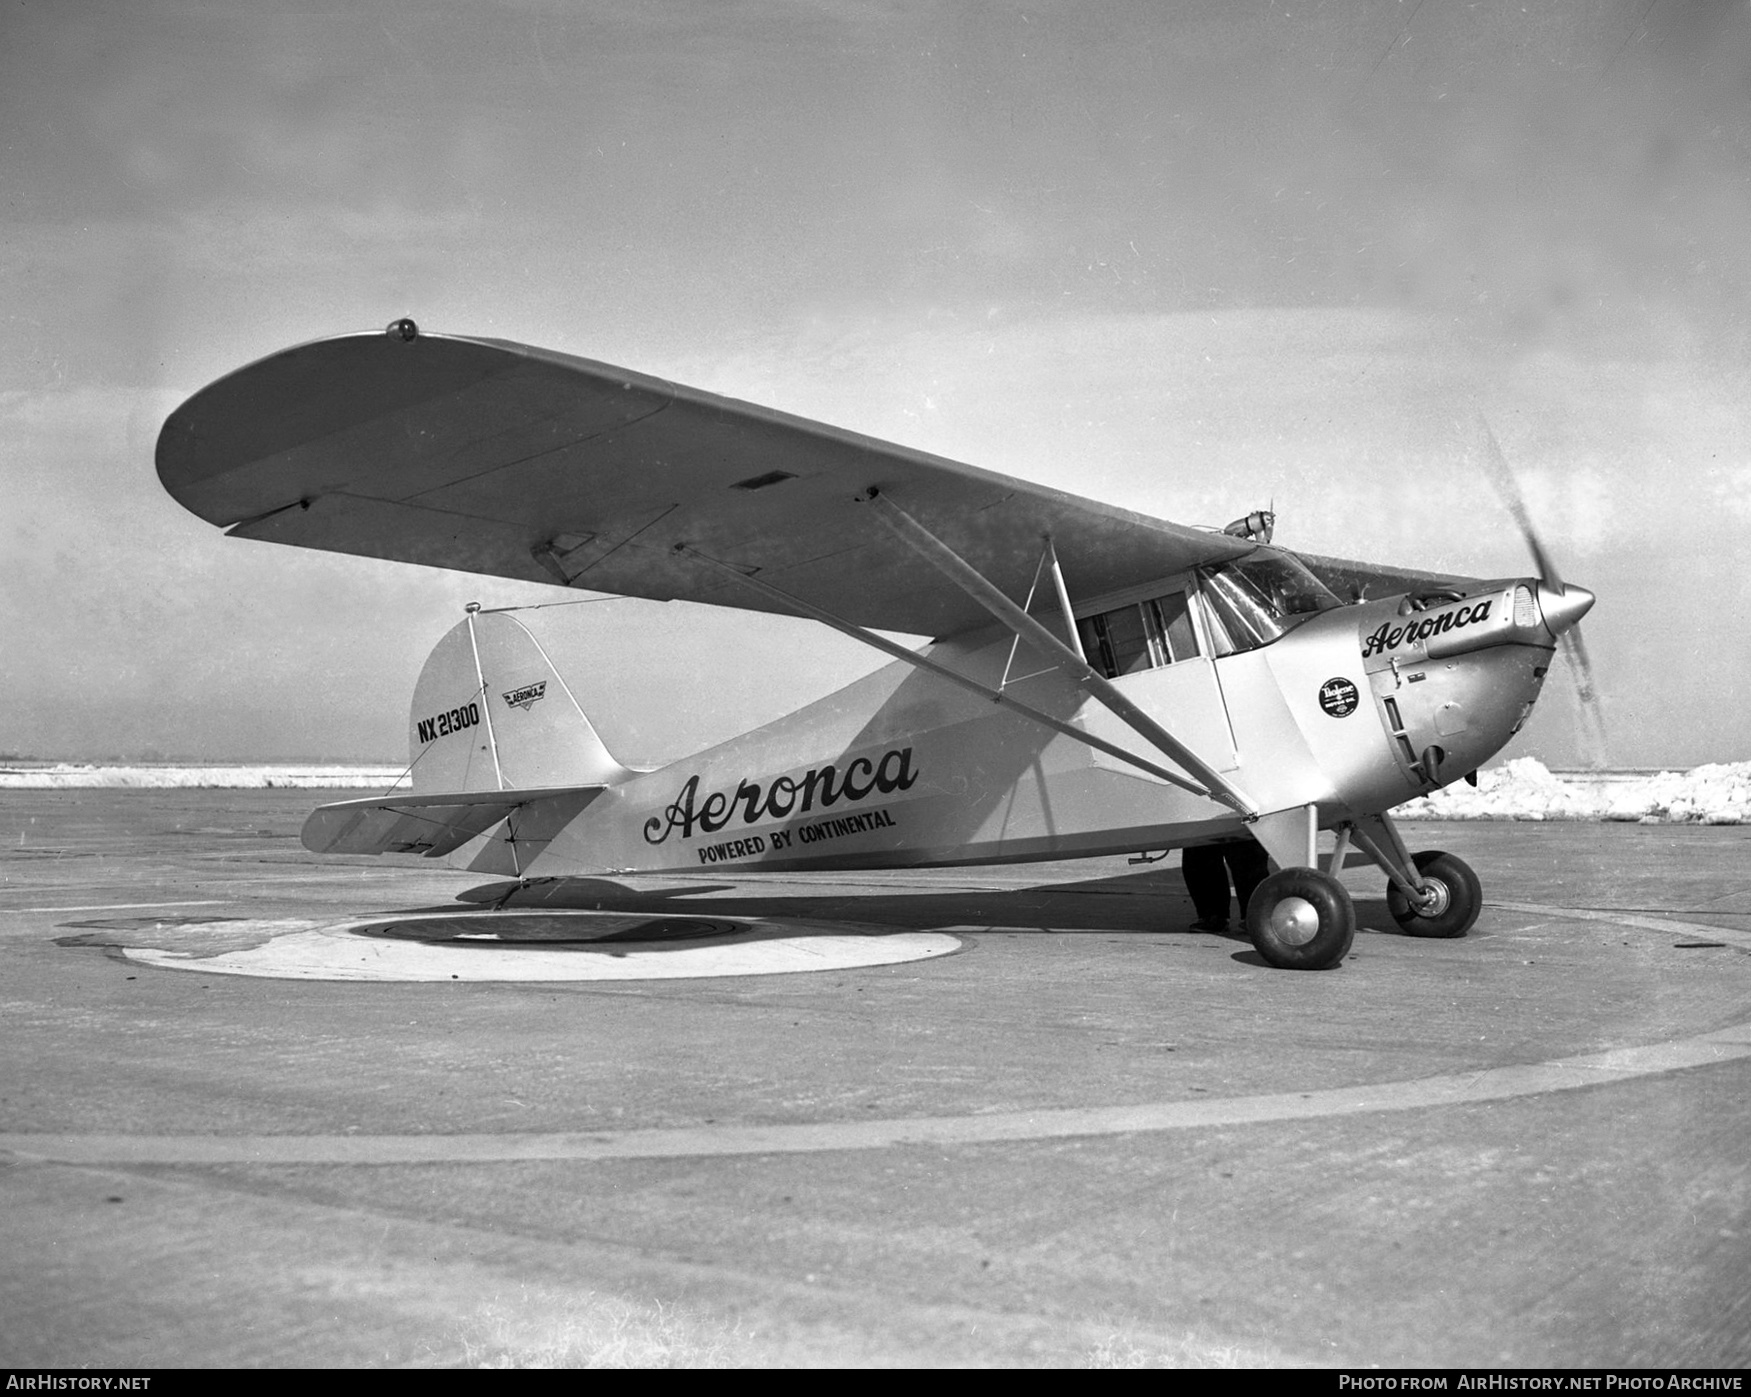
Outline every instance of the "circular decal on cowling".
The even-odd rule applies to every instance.
[[[1356,685],[1344,677],[1336,677],[1326,681],[1321,687],[1319,693],[1320,706],[1329,715],[1340,718],[1348,716],[1357,709],[1359,702],[1359,693]]]

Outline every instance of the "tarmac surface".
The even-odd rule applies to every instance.
[[[1174,860],[1139,869],[1122,859],[896,874],[588,880],[516,886],[419,861],[313,857],[295,835],[321,791],[79,790],[0,794],[0,1362],[10,1366],[571,1364],[1746,1366],[1751,1343],[1751,828],[1485,823],[1407,826],[1412,848],[1448,848],[1478,869],[1488,905],[1470,936],[1442,942],[1398,934],[1373,870],[1348,871],[1362,929],[1344,966],[1318,975],[1269,970],[1242,937],[1195,933]]]

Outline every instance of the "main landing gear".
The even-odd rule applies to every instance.
[[[1352,837],[1388,875],[1387,904],[1394,921],[1408,935],[1432,938],[1451,938],[1465,935],[1475,923],[1482,907],[1481,883],[1472,869],[1458,857],[1442,851],[1425,851],[1410,856],[1394,823],[1384,814],[1362,818],[1339,829],[1339,856],[1347,837]]]
[[[1474,871],[1459,858],[1439,850],[1417,853],[1412,860],[1425,885],[1422,894],[1408,893],[1395,882],[1389,884],[1387,895],[1388,908],[1399,927],[1409,935],[1433,938],[1462,937],[1474,924],[1482,907],[1481,885]]]
[[[1355,929],[1354,907],[1347,891],[1334,877],[1312,868],[1290,866],[1266,878],[1254,892],[1247,905],[1246,925],[1256,950],[1269,964],[1286,969],[1321,970],[1337,966],[1352,947]]]
[[[1282,868],[1260,883],[1246,906],[1245,923],[1258,955],[1275,967],[1320,971],[1337,966],[1350,951],[1356,929],[1352,899],[1337,877],[1352,838],[1388,875],[1388,907],[1396,923],[1408,935],[1433,938],[1462,937],[1476,921],[1482,906],[1481,885],[1471,868],[1455,856],[1438,850],[1409,855],[1393,822],[1383,813],[1340,824],[1328,874],[1317,867],[1314,817],[1310,808],[1303,829],[1299,815],[1266,817],[1255,824],[1255,836],[1269,847]]]

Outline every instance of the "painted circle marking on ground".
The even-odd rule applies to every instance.
[[[1487,903],[1488,907],[1538,916],[1600,922],[1647,931],[1704,937],[1738,949],[1751,950],[1751,932],[1663,917],[1641,916],[1604,909],[1576,909],[1540,904],[1492,901]]]
[[[1609,1084],[1682,1069],[1751,1058],[1751,1023],[1654,1045],[1570,1057],[1534,1064],[1366,1086],[1226,1099],[996,1113],[985,1115],[753,1126],[724,1125],[619,1131],[429,1135],[122,1135],[0,1134],[0,1150],[22,1157],[76,1164],[344,1164],[483,1163],[546,1160],[608,1160],[727,1156],[877,1149],[911,1145],[959,1145],[1233,1126],[1497,1101]]]
[[[158,968],[247,977],[365,982],[570,982],[713,978],[846,970],[931,959],[957,951],[963,943],[949,933],[857,928],[847,923],[702,916],[600,914],[478,914],[371,918],[318,927],[289,927],[258,945],[200,956],[161,947],[123,947],[126,957]]]
[[[643,1130],[433,1135],[204,1135],[0,1134],[0,1150],[19,1157],[76,1164],[488,1163],[539,1160],[594,1160],[711,1157],[1021,1141],[1247,1125],[1498,1101],[1606,1085],[1685,1069],[1751,1059],[1751,1022],[1704,1034],[1529,1064],[1363,1086],[1212,1100],[1187,1100],[1107,1107],[1041,1109],[975,1115],[754,1126],[720,1125]],[[1505,910],[1685,933],[1703,931],[1737,943],[1750,937],[1699,924],[1537,904],[1492,903]],[[337,937],[366,928],[401,928],[418,919],[377,918],[312,932],[293,933],[250,951],[231,953],[234,960],[286,942]],[[235,974],[262,974],[261,969],[215,969],[216,957],[153,961],[173,968]],[[882,944],[895,936],[808,938]],[[445,948],[385,938],[376,944]],[[450,946],[450,953],[466,958],[483,952]],[[342,978],[288,970],[298,978]],[[834,968],[819,961],[795,969]],[[687,950],[733,950],[721,944]],[[129,951],[136,959],[165,954]],[[536,955],[576,955],[572,950]]]

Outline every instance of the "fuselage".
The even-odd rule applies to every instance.
[[[1245,824],[1233,810],[903,663],[895,663],[790,715],[671,766],[616,781],[552,839],[524,875],[650,872],[714,867],[781,870],[988,863],[1166,849],[1238,832]],[[1240,791],[1259,813],[1315,805],[1321,826],[1380,812],[1472,773],[1520,729],[1540,692],[1565,615],[1561,599],[1535,580],[1513,581],[1427,607],[1399,598],[1324,608],[1288,618],[1238,616],[1210,578],[1189,574],[1077,606],[1078,640],[1115,686]],[[1162,756],[1070,677],[998,626],[937,641],[925,654],[1023,703],[1155,762]]]

